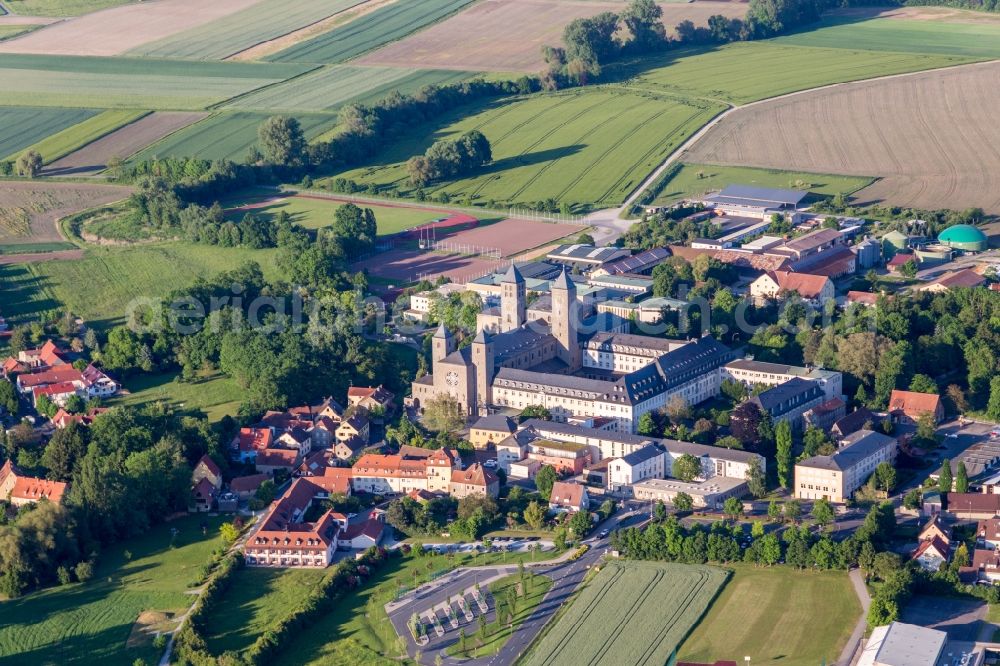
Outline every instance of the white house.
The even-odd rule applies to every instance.
[[[613,492],[630,494],[632,484],[649,478],[665,478],[667,467],[667,452],[663,447],[655,444],[651,444],[643,448],[611,461],[608,467],[608,489]]]

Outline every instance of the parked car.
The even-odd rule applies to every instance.
[[[495,468],[497,465],[497,460],[495,459],[489,459],[484,462],[484,467],[491,468]]]

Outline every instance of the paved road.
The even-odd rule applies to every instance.
[[[581,583],[588,569],[599,561],[607,549],[608,540],[594,537],[585,541],[591,549],[576,561],[565,560],[555,564],[544,562],[526,564],[528,569],[553,579],[553,586],[528,618],[519,625],[501,650],[494,655],[477,659],[457,659],[449,656],[443,651],[458,640],[458,630],[452,630],[449,622],[443,621],[444,636],[439,637],[431,629],[429,644],[417,647],[412,640],[408,640],[408,650],[411,656],[419,649],[424,663],[432,663],[436,655],[440,654],[444,663],[477,666],[506,666],[514,663],[520,655],[530,644],[560,606],[564,604]],[[517,565],[497,565],[499,566],[463,568],[451,573],[434,589],[417,595],[410,601],[393,609],[388,615],[398,635],[411,637],[406,624],[413,612],[423,615],[427,610],[444,602],[480,581],[517,573]],[[630,511],[617,514],[595,528],[595,532],[640,524],[649,515]],[[486,619],[491,622],[495,619],[492,599],[487,595],[490,608]],[[473,633],[478,625],[464,623],[467,634]],[[478,617],[478,609],[473,605],[474,614]],[[482,585],[483,591],[487,592],[486,585]]]
[[[864,577],[860,569],[852,569],[849,573],[849,579],[862,607],[862,613],[854,629],[837,662],[837,666],[848,666],[860,657],[861,642],[867,627],[867,617],[871,599],[864,581]]]

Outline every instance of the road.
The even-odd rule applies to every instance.
[[[442,622],[444,636],[438,637],[432,629],[429,633],[429,643],[424,646],[416,646],[411,638],[407,623],[414,612],[423,615],[430,609],[459,595],[479,581],[485,594],[488,590],[485,581],[517,573],[516,565],[499,565],[487,567],[469,567],[456,570],[431,589],[418,593],[404,603],[391,607],[389,617],[398,635],[407,636],[410,656],[419,648],[424,663],[431,663],[439,653],[444,663],[486,666],[506,666],[514,663],[531,643],[556,611],[563,605],[582,583],[587,571],[603,557],[608,546],[608,539],[593,537],[584,541],[591,549],[576,561],[563,560],[557,563],[542,562],[526,564],[526,568],[552,579],[553,585],[534,611],[516,629],[504,646],[494,655],[476,659],[457,659],[446,654],[445,649],[458,641],[458,630],[454,630],[447,621]],[[595,527],[595,532],[638,525],[649,515],[628,511],[614,516]],[[489,623],[495,620],[492,599],[486,594],[490,609],[486,616]],[[477,625],[462,624],[468,634],[474,633]],[[473,604],[474,614],[479,614]],[[571,554],[571,549],[563,558]]]

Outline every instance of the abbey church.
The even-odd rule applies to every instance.
[[[454,336],[442,325],[432,339],[432,372],[412,383],[412,405],[418,409],[436,396],[448,394],[456,398],[470,418],[502,410],[520,410],[532,404],[546,407],[556,421],[593,417],[607,421],[614,430],[632,433],[643,413],[662,408],[677,394],[691,405],[719,394],[722,367],[735,356],[730,350],[709,336],[687,341],[613,332],[599,322],[582,326],[575,284],[564,269],[550,284],[551,316],[529,320],[526,282],[513,264],[501,281],[501,300],[498,325],[480,327],[471,345],[458,350]]]

